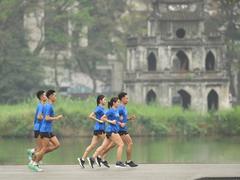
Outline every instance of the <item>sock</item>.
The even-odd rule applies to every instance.
[[[127,163],[130,163],[131,161],[132,160],[127,160]]]
[[[85,161],[84,157],[83,159],[82,157],[81,160]]]

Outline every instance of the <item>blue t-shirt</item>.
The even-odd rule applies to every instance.
[[[123,105],[119,105],[118,108],[119,116],[122,116],[123,120],[122,118],[122,121],[119,121],[126,124],[128,121],[128,113],[126,107]],[[126,125],[123,127],[122,128],[119,124],[119,131],[127,131],[127,129],[128,129]]]
[[[42,114],[43,116],[44,111],[44,107],[45,105],[40,102],[39,102],[37,106],[34,118],[34,131],[39,131],[42,123],[42,120],[38,120],[38,116]]]
[[[51,121],[47,120],[49,121],[46,120],[46,116],[54,117],[55,115],[54,108],[52,104],[47,103],[45,106],[44,114],[43,119],[42,126],[41,124],[40,132],[52,132],[52,121],[50,120]]]
[[[109,123],[106,129],[106,132],[112,132],[117,133],[119,130],[119,124],[118,126],[119,118],[119,113],[117,109],[111,108],[106,112],[107,119],[111,121],[116,120],[116,122],[117,120],[116,125],[112,124]]]
[[[105,110],[104,107],[99,105],[99,106],[96,107],[94,111],[95,115],[97,119],[101,120],[101,117],[105,114]],[[105,122],[101,123],[96,121],[96,122],[94,126],[94,130],[105,130]]]

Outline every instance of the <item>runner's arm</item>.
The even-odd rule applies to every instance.
[[[132,115],[128,117],[128,120],[133,121],[131,120],[136,120],[136,116],[134,115]]]
[[[58,120],[64,117],[62,116],[64,115],[60,115],[52,117],[48,115],[47,115],[45,119],[47,120],[45,121],[49,121]]]
[[[40,122],[43,118],[43,115],[41,114],[40,113],[37,117],[37,118]]]
[[[116,120],[111,120],[113,121],[109,120],[108,120],[106,115],[103,115],[101,118],[102,121],[107,122],[111,124],[115,124],[114,125],[116,124]]]
[[[118,122],[118,123],[122,128],[126,126],[126,123]]]
[[[89,119],[94,120],[100,123],[103,123],[103,121],[96,118],[96,116],[94,112],[90,113],[89,117],[88,115]]]
[[[90,120],[94,120],[96,117],[94,112],[91,112],[88,117]]]

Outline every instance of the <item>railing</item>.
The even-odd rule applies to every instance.
[[[211,38],[207,37],[210,39],[205,40],[201,38],[191,39],[182,39],[182,40],[175,38],[170,38],[162,37],[161,39],[156,36],[152,37],[148,37],[144,36],[146,37],[136,38],[137,37],[130,38],[128,39],[127,44],[129,46],[136,46],[140,44],[143,45],[172,45],[191,46],[197,46],[212,45],[216,44],[223,43],[221,38]]]
[[[135,46],[139,44],[155,44],[159,43],[157,41],[157,37],[150,37],[144,36],[146,37],[136,38],[137,37],[128,38],[127,44],[129,45],[127,46]]]
[[[204,72],[197,72],[189,71],[185,72],[181,71],[177,72],[169,71],[164,71],[162,72],[126,72],[124,75],[125,80],[148,80],[146,81],[155,80],[162,80],[166,79],[177,80],[222,80],[220,79],[224,80],[228,79],[227,73],[218,71]]]

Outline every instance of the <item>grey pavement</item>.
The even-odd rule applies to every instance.
[[[139,180],[192,180],[201,178],[206,177],[211,177],[217,179],[224,179],[215,177],[240,177],[240,164],[141,164],[136,168],[117,168],[112,165],[111,164],[111,168],[101,168],[97,167],[93,169],[86,167],[85,169],[81,169],[79,165],[44,165],[40,166],[45,170],[42,172],[33,172],[25,165],[12,165],[0,166],[0,180],[56,180],[76,180],[74,179],[82,180],[86,179],[87,180]]]

